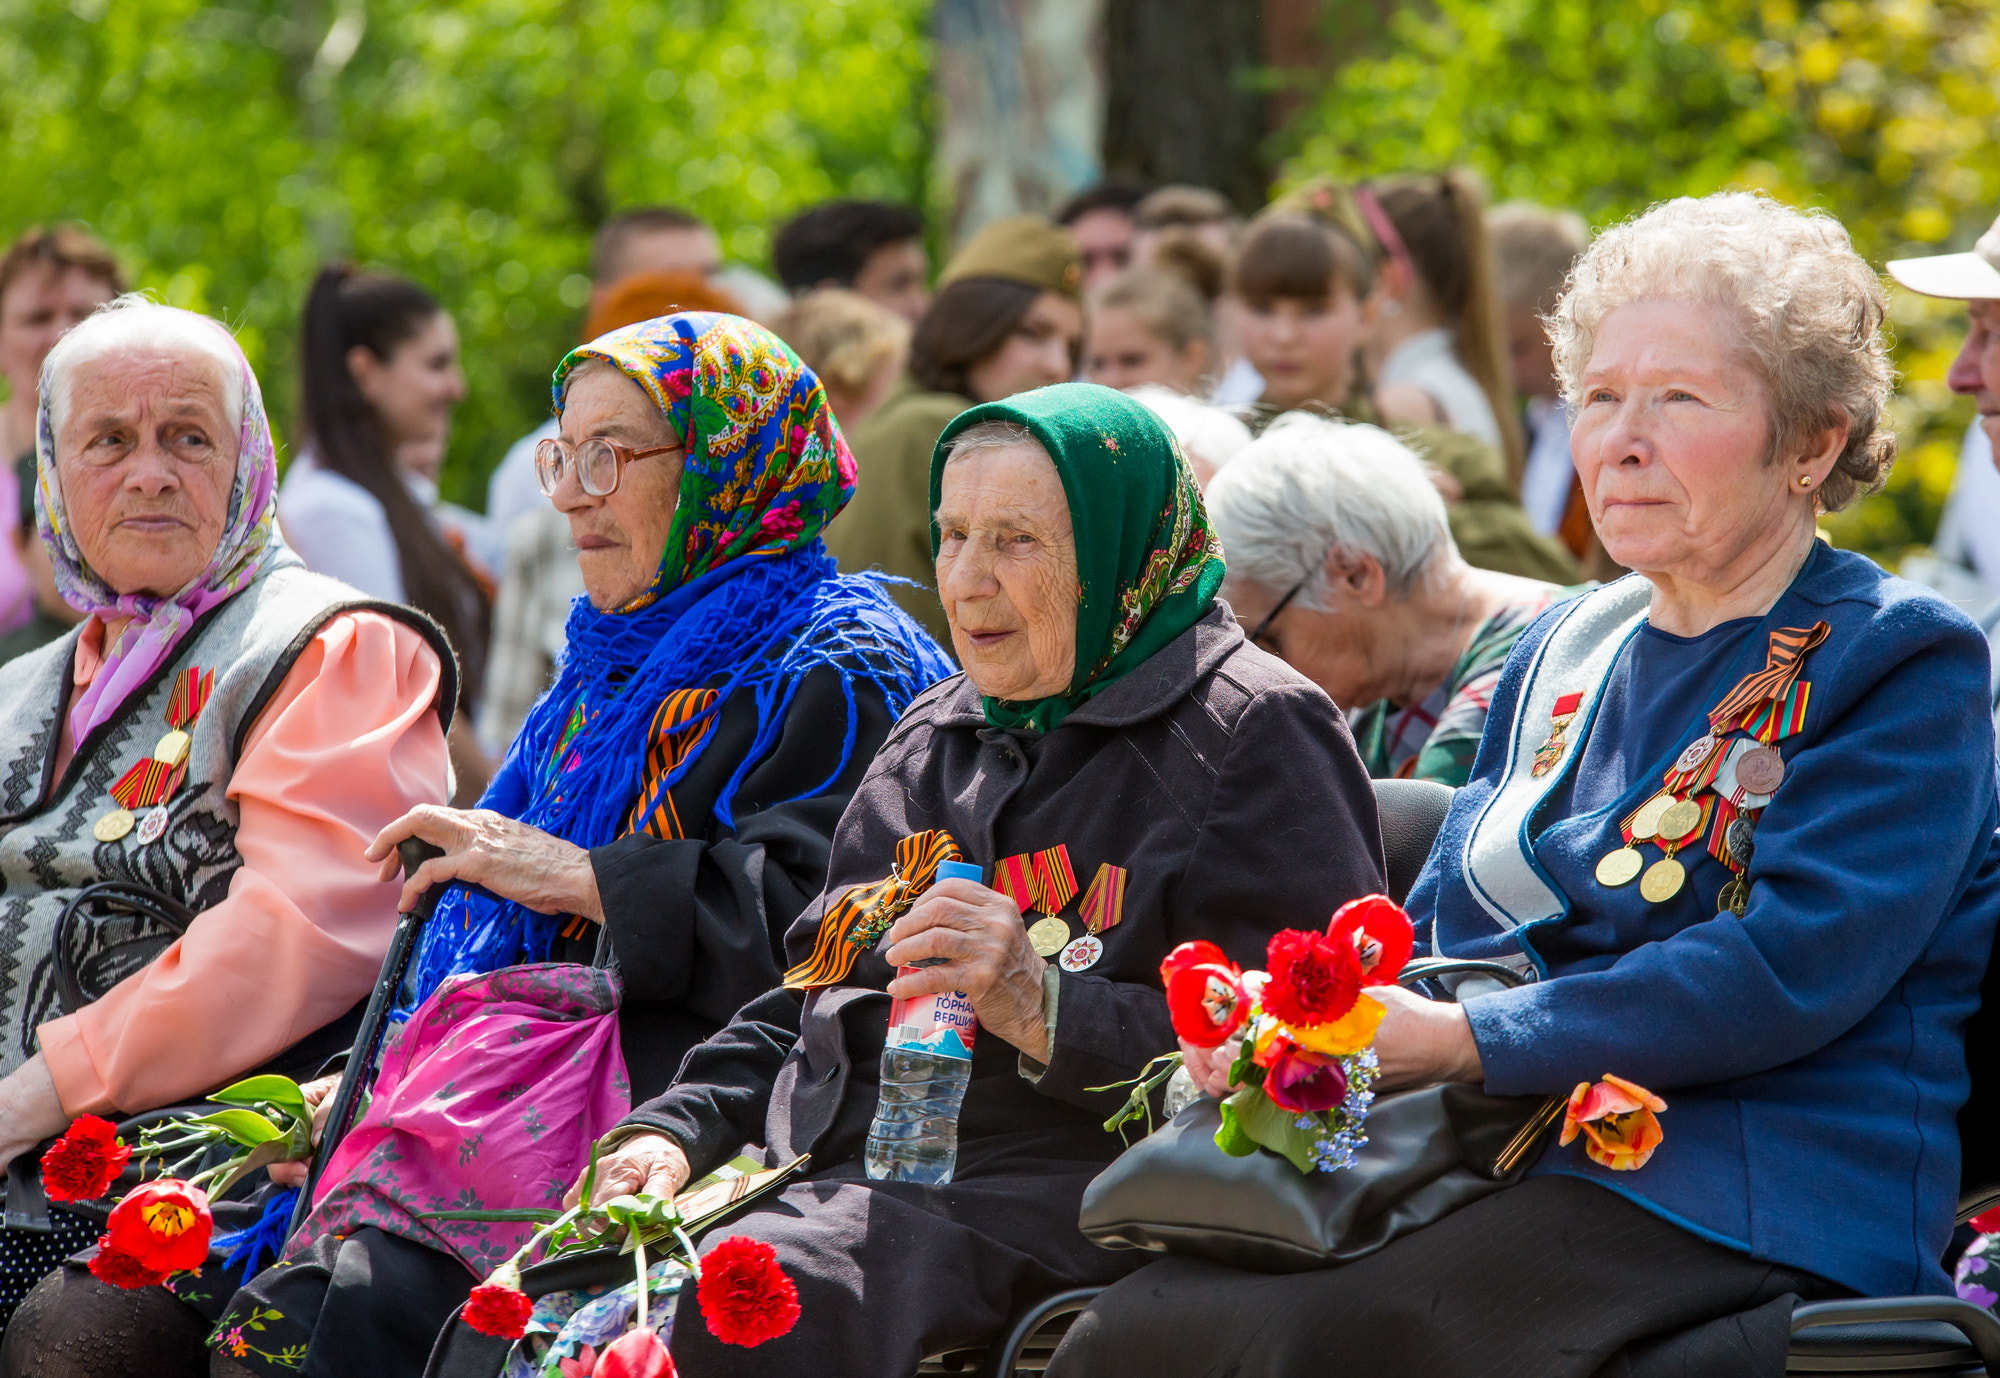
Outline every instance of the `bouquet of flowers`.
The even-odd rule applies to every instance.
[[[1222,1102],[1217,1145],[1232,1156],[1247,1156],[1262,1146],[1286,1158],[1302,1172],[1334,1171],[1351,1166],[1366,1137],[1364,1127],[1378,1072],[1372,1043],[1387,1008],[1367,994],[1370,988],[1393,984],[1413,951],[1413,930],[1405,911],[1385,896],[1371,895],[1348,903],[1335,913],[1323,933],[1287,929],[1270,938],[1266,970],[1244,971],[1206,940],[1184,943],[1169,954],[1160,968],[1176,1035],[1197,1047],[1217,1047],[1238,1040],[1231,1078],[1238,1089]],[[1182,1060],[1178,1052],[1156,1059],[1139,1077],[1126,1107],[1106,1125],[1109,1130],[1150,1112],[1149,1093],[1167,1079]]]
[[[141,1180],[111,1208],[90,1272],[105,1283],[125,1289],[159,1285],[171,1274],[200,1269],[209,1251],[213,1229],[210,1194],[220,1195],[256,1168],[305,1156],[310,1146],[311,1116],[298,1083],[279,1076],[257,1076],[227,1087],[208,1098],[226,1107],[206,1116],[173,1118],[143,1129],[135,1146]],[[117,1185],[136,1155],[107,1120],[88,1114],[78,1117],[42,1157],[45,1194],[54,1202],[76,1203],[101,1200]],[[145,1163],[157,1159],[167,1170],[151,1180],[144,1180]],[[225,1152],[221,1161],[187,1175],[218,1150]],[[230,1235],[215,1242],[227,1248],[238,1240]]]

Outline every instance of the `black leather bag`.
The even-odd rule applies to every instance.
[[[1227,1156],[1213,1141],[1221,1120],[1217,1101],[1202,1096],[1169,1123],[1128,1150],[1090,1184],[1083,1198],[1079,1228],[1098,1245],[1193,1255],[1253,1271],[1296,1272],[1348,1263],[1516,1181],[1533,1165],[1563,1109],[1561,1097],[1494,1097],[1469,1085],[1445,1084],[1379,1096],[1366,1120],[1367,1141],[1350,1168],[1306,1174],[1264,1148],[1244,1157]],[[1518,973],[1490,963],[1413,962],[1405,983],[1473,972],[1478,979],[1520,984]]]

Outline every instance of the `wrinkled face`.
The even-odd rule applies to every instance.
[[[928,260],[922,241],[913,239],[879,247],[870,254],[854,280],[853,290],[870,298],[914,325],[921,317],[929,301],[927,286]]]
[[[1289,588],[1273,589],[1241,577],[1226,578],[1223,594],[1245,632],[1262,649],[1281,658],[1323,690],[1342,710],[1353,711],[1390,696],[1400,687],[1394,683],[1393,666],[1384,659],[1379,633],[1386,618],[1380,615],[1385,600],[1359,596],[1339,578],[1328,578],[1320,597],[1327,609],[1308,607],[1300,594],[1278,608]],[[1407,625],[1391,604],[1391,626]]]
[[[685,453],[677,447],[673,452],[624,464],[616,491],[602,498],[584,492],[573,465],[566,465],[551,501],[569,520],[587,593],[594,607],[605,612],[624,606],[645,591],[657,574],[672,526]],[[560,422],[560,439],[572,446],[591,438],[606,438],[636,451],[680,442],[660,409],[637,383],[609,364],[587,362],[567,379]]]
[[[1077,555],[1067,500],[1054,464],[1037,445],[972,450],[950,461],[943,472],[937,517],[941,541],[936,562],[937,587],[951,629],[954,648],[971,681],[984,695],[1009,700],[1030,700],[1064,693],[1074,676],[1079,588]]]
[[[0,299],[0,372],[14,396],[31,400],[35,397],[41,365],[61,335],[115,295],[109,284],[78,269],[60,270],[38,265],[19,274]]]
[[[1597,533],[1614,561],[1643,572],[1669,571],[1699,580],[1702,571],[1724,568],[1756,542],[1799,519],[1788,464],[1767,463],[1771,432],[1769,391],[1742,347],[1741,329],[1733,314],[1717,306],[1677,301],[1640,301],[1616,308],[1603,318],[1584,374],[1572,441],[1573,458]]]
[[[1559,393],[1551,345],[1545,328],[1535,310],[1531,306],[1510,305],[1505,310],[1503,320],[1513,389],[1524,397],[1555,398]]]
[[[363,397],[382,420],[389,441],[393,446],[420,445],[442,457],[452,412],[465,395],[465,382],[459,366],[458,340],[452,318],[442,311],[425,322],[418,332],[395,347],[384,361],[362,346],[349,351],[348,364]]]
[[[1973,301],[1967,303],[1968,327],[1967,337],[1948,374],[1948,383],[1953,391],[1974,397],[1982,427],[1993,444],[1996,462],[2000,464],[2000,301]]]
[[[89,568],[116,593],[170,596],[184,588],[207,568],[224,529],[239,450],[238,424],[229,416],[217,365],[205,357],[135,350],[108,354],[78,364],[70,377],[68,403],[55,439],[57,476],[74,539]]]
[[[1149,383],[1161,384],[1189,396],[1197,392],[1207,361],[1207,347],[1199,340],[1190,341],[1184,349],[1176,350],[1150,329],[1132,312],[1119,306],[1096,310],[1092,316],[1085,356],[1085,375],[1088,381],[1123,390]]]
[[[1132,216],[1126,212],[1109,207],[1090,211],[1077,218],[1068,228],[1079,249],[1084,290],[1091,290],[1128,267],[1132,263],[1137,232]]]
[[[1283,409],[1315,402],[1337,409],[1347,405],[1353,385],[1355,358],[1364,341],[1366,319],[1362,302],[1346,287],[1339,287],[1325,299],[1275,298],[1262,304],[1245,303],[1239,318],[1240,341],[1246,356],[1266,383],[1262,400]]]
[[[1083,321],[1081,309],[1072,299],[1054,292],[1042,292],[998,349],[966,370],[969,385],[976,402],[997,401],[1020,393],[1071,379],[1081,343]]]

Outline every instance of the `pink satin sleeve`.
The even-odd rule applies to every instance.
[[[383,827],[419,803],[444,803],[450,790],[445,738],[433,706],[442,679],[439,657],[416,631],[377,612],[337,616],[314,638],[257,720],[227,790],[241,811],[236,844],[243,861],[222,901],[204,912],[159,959],[83,1010],[38,1026],[40,1045],[67,1113],[137,1112],[193,1097],[251,1069],[348,1010],[371,990],[394,927],[399,882],[382,882],[362,851]]]

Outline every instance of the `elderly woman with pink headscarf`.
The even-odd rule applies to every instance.
[[[255,375],[228,331],[210,318],[127,296],[87,318],[58,343],[44,364],[38,442],[38,523],[65,599],[87,616],[66,637],[0,668],[0,1164],[15,1161],[86,1112],[114,1118],[196,1098],[257,1068],[298,1064],[315,1041],[344,1047],[343,1019],[370,991],[395,920],[397,891],[362,854],[379,829],[414,806],[449,796],[444,726],[454,700],[454,655],[433,624],[411,609],[366,601],[345,585],[307,572],[274,531],[274,448]],[[0,1327],[36,1280],[99,1233],[97,1222],[56,1207],[40,1230],[13,1227],[40,1206],[16,1172],[0,1237]],[[86,890],[112,881],[139,895],[140,913],[65,912]]]

